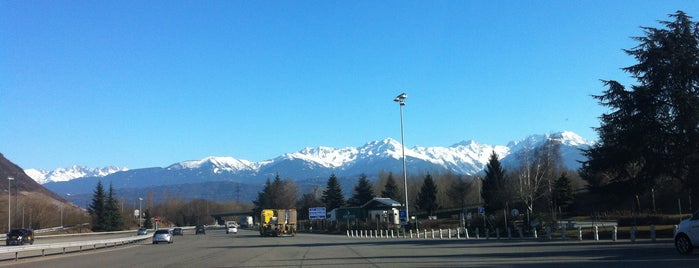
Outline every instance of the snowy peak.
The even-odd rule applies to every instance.
[[[594,143],[585,139],[573,132],[567,131],[563,131],[561,132],[557,132],[538,135],[531,135],[522,140],[510,142],[507,147],[513,148],[532,147],[537,147],[541,145],[548,140],[554,140],[559,142],[563,145],[572,146],[588,146]]]
[[[250,170],[254,170],[257,168],[257,164],[253,162],[245,160],[241,160],[230,157],[219,157],[212,156],[199,160],[193,160],[185,161],[174,164],[167,167],[168,170],[197,169],[209,169],[215,173],[220,173],[224,171],[229,172],[245,171]]]
[[[127,168],[110,166],[111,167],[99,168],[89,168],[87,167],[74,165],[74,166],[66,168],[60,168],[50,171],[34,169],[29,169],[25,170],[25,173],[40,184],[44,184],[48,182],[61,182],[83,177],[104,177],[111,174],[122,171],[127,171]]]
[[[396,159],[400,159],[402,156],[402,150],[403,146],[400,142],[390,138],[388,138],[383,140],[370,142],[359,148],[358,152],[361,156],[361,158],[376,157],[380,157],[384,158],[387,157]],[[406,148],[406,154],[407,156],[410,149]]]
[[[331,168],[339,167],[349,162],[353,161],[356,154],[356,149],[350,147],[337,149],[329,147],[316,147],[314,148],[305,148],[297,152],[283,155],[274,160],[302,160],[320,165],[324,167]]]

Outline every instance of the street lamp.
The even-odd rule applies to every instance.
[[[405,152],[404,137],[403,117],[402,108],[405,104],[405,100],[407,97],[407,93],[402,93],[395,98],[394,101],[399,103],[400,116],[401,130],[401,143],[402,147],[403,169],[405,197],[405,206],[406,216],[405,214],[406,221],[410,219],[409,214],[408,197],[407,182],[407,172]]]
[[[139,227],[143,227],[141,225],[142,222],[141,221],[142,212],[141,208],[141,204],[143,199],[141,197],[137,198],[139,199],[139,218],[138,216]]]
[[[14,178],[12,177],[8,177],[8,235],[11,230],[11,184],[10,184],[13,179],[14,181]]]

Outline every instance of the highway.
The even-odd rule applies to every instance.
[[[699,255],[681,256],[675,250],[671,240],[667,239],[652,243],[648,241],[638,241],[634,243],[627,241],[563,241],[447,239],[351,238],[335,235],[299,234],[295,237],[261,238],[255,231],[241,230],[237,235],[227,234],[222,230],[209,230],[206,235],[193,235],[191,230],[183,236],[176,236],[173,244],[152,245],[149,240],[133,245],[40,257],[1,261],[0,267],[198,267],[587,267],[697,267]]]

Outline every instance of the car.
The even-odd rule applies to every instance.
[[[184,233],[183,229],[179,227],[175,228],[173,230],[173,235],[177,235],[182,236]]]
[[[226,234],[233,233],[233,234],[237,234],[237,227],[235,225],[231,225],[226,228]]]
[[[173,243],[173,234],[172,230],[168,229],[160,229],[156,230],[153,236],[153,244],[157,244],[161,242],[166,242],[169,244]]]
[[[6,239],[6,246],[15,245],[33,244],[34,240],[34,235],[33,230],[29,229],[23,229],[13,229],[7,234]]]
[[[680,221],[677,231],[674,236],[674,241],[675,247],[680,254],[691,254],[695,246],[699,244],[699,210],[693,214],[691,218]]]
[[[147,235],[147,229],[145,228],[140,228],[139,230],[138,228],[137,235]]]
[[[204,234],[206,233],[206,229],[204,225],[197,225],[195,229],[195,234]]]

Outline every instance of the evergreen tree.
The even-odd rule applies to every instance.
[[[88,211],[91,216],[92,220],[92,231],[97,232],[108,230],[107,229],[105,203],[105,194],[103,186],[99,180],[93,195],[92,202],[88,207]]]
[[[365,174],[361,174],[357,184],[354,189],[353,195],[348,201],[348,206],[360,206],[371,200],[375,197],[372,183],[370,182]]]
[[[466,200],[468,194],[471,190],[471,184],[467,182],[461,177],[459,176],[456,180],[452,181],[451,185],[447,191],[447,195],[453,202],[457,204],[463,209],[465,208]]]
[[[426,211],[428,215],[432,216],[435,210],[439,209],[437,202],[437,194],[438,190],[433,179],[431,175],[427,174],[424,180],[423,184],[419,193],[417,197],[416,203],[416,207],[421,210]]]
[[[282,180],[280,175],[278,173],[273,181],[267,180],[263,190],[259,192],[257,199],[253,201],[255,206],[254,211],[257,216],[263,209],[267,209],[271,208],[280,209],[295,208],[297,199],[298,187],[289,179]]]
[[[383,190],[381,193],[381,197],[389,198],[393,200],[398,201],[400,202],[402,198],[400,191],[396,183],[392,173],[389,173],[388,177]]]
[[[269,193],[271,190],[272,186],[271,182],[268,178],[262,191],[258,192],[258,194],[257,199],[253,201],[254,207],[253,212],[254,210],[255,215],[259,215],[263,209],[270,208],[272,208],[272,202],[270,198]]]
[[[327,187],[323,193],[321,200],[325,205],[326,209],[328,212],[336,208],[344,207],[345,203],[344,196],[341,187],[337,178],[335,174],[331,174],[327,182]]]
[[[681,186],[673,194],[677,196],[689,196],[693,204],[699,201],[691,193],[699,191],[699,115],[699,26],[681,10],[669,16],[675,21],[661,21],[664,29],[643,27],[645,36],[634,38],[641,44],[624,52],[638,60],[638,64],[623,69],[637,79],[638,83],[629,90],[616,81],[602,81],[608,89],[594,99],[611,111],[600,117],[600,128],[595,128],[601,140],[584,153],[589,159],[582,164],[581,175],[589,184],[590,191],[608,199],[601,202],[627,207],[634,196],[646,194],[657,185],[669,185],[661,182],[671,180]]]
[[[153,222],[151,219],[151,213],[149,209],[145,209],[144,212],[144,219],[143,228],[150,229],[154,228],[153,227]]]
[[[482,185],[481,195],[485,203],[485,207],[491,212],[497,211],[505,208],[507,200],[506,191],[506,178],[505,171],[502,167],[497,155],[493,150],[485,169],[485,177],[483,178]]]
[[[556,181],[554,185],[553,196],[554,205],[562,209],[567,209],[573,202],[574,198],[573,194],[573,189],[571,181],[567,176],[566,173],[562,173],[560,177]]]
[[[114,191],[111,182],[110,185],[104,208],[105,212],[105,229],[108,231],[115,231],[122,230],[123,226],[123,221],[121,213],[119,209],[118,203],[114,195]]]

